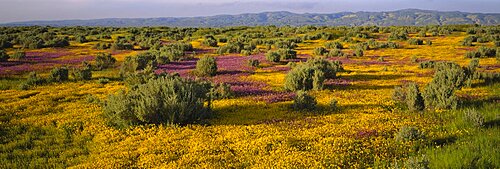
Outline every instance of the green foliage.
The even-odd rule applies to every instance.
[[[213,38],[208,38],[202,41],[202,43],[203,45],[211,47],[215,47],[219,46],[217,44],[217,40]]]
[[[322,47],[318,47],[313,50],[313,54],[317,56],[323,56],[328,53],[328,50],[326,48]]]
[[[0,62],[7,62],[10,57],[4,50],[0,50]]]
[[[132,50],[134,46],[131,44],[126,42],[120,41],[116,41],[118,42],[113,43],[110,48],[110,49],[115,50]]]
[[[221,83],[217,84],[213,84],[211,90],[210,89],[211,99],[223,99],[230,98],[232,95],[233,97],[233,92],[231,91],[231,87],[229,84],[225,83]]]
[[[300,90],[296,92],[296,97],[295,95],[292,107],[295,110],[314,110],[316,107],[317,102],[316,99],[312,96],[307,94],[307,92]]]
[[[77,80],[90,80],[92,77],[92,69],[91,65],[85,62],[82,63],[83,66],[81,68],[77,68],[73,69],[72,74],[73,77]]]
[[[412,38],[408,40],[409,44],[412,45],[423,45],[423,40],[419,39]]]
[[[109,83],[110,80],[106,78],[99,78],[98,81],[98,83],[103,85]]]
[[[109,68],[114,66],[113,65],[116,63],[116,58],[112,57],[112,55],[108,53],[98,53],[95,59],[95,67],[97,70],[101,70]]]
[[[17,50],[11,57],[14,59],[18,60],[22,60],[26,58],[26,54],[25,52],[21,50]]]
[[[362,48],[358,47],[354,49],[354,55],[360,57],[364,55],[364,52]]]
[[[53,69],[52,69],[48,78],[48,81],[53,82],[60,82],[67,81],[69,76],[69,73],[68,68],[64,67],[57,67]]]
[[[217,65],[216,61],[214,57],[207,56],[203,56],[197,61],[196,68],[196,74],[199,76],[215,76],[217,72]]]
[[[485,123],[485,121],[484,117],[480,112],[473,108],[469,109],[467,109],[464,111],[465,119],[474,126],[477,127],[483,127]]]
[[[338,105],[338,101],[334,98],[333,97],[330,101],[329,106],[330,110],[335,111],[341,110],[340,109]]]
[[[324,59],[311,59],[306,62],[302,64],[296,66],[287,74],[285,78],[285,82],[284,86],[286,90],[294,91],[301,90],[311,90],[309,89],[321,90],[323,87],[323,81],[327,78],[335,78],[337,72],[343,71],[343,68],[340,62],[334,62],[328,61]]]
[[[9,39],[3,36],[0,36],[0,49],[10,48],[14,46],[13,45]]]
[[[339,42],[335,41],[333,42],[327,42],[324,44],[327,49],[343,49],[343,45]]]
[[[281,48],[276,51],[280,56],[280,60],[296,59],[297,57],[297,52],[292,49],[281,49]]]
[[[274,51],[268,51],[265,56],[266,56],[266,60],[273,62],[279,62],[281,58],[280,54],[278,52]]]
[[[334,50],[330,50],[327,55],[329,57],[339,57],[344,55],[344,53],[342,53],[342,51],[338,49],[332,49]]]
[[[405,99],[408,109],[411,111],[422,111],[424,108],[424,101],[417,84],[413,83],[409,83],[411,84],[408,84],[406,92],[406,101]]]
[[[80,35],[76,36],[76,41],[80,43],[84,43],[88,42],[88,41],[84,35]]]
[[[388,40],[407,40],[408,38],[408,34],[406,32],[402,31],[394,31],[393,33],[392,31],[388,38]]]
[[[467,51],[465,57],[468,58],[477,58],[481,57],[481,53],[474,51]]]
[[[480,55],[480,57],[495,57],[496,55],[496,51],[497,53],[496,49],[492,48],[488,48],[488,47],[481,46],[480,49],[479,47],[477,51]]]
[[[30,72],[26,81],[22,83],[17,87],[22,90],[26,90],[30,88],[31,87],[37,86],[46,83],[46,80],[40,77],[35,73],[37,72]]]
[[[258,67],[260,63],[259,60],[255,59],[249,59],[248,61],[248,65],[252,67]]]
[[[431,46],[432,45],[432,41],[429,39],[427,39],[426,42],[427,45]]]
[[[111,44],[107,43],[98,42],[100,43],[96,43],[93,48],[98,50],[102,50],[111,48]]]
[[[463,86],[465,81],[467,77],[466,73],[458,64],[446,62],[441,62],[436,65],[436,72],[431,82],[427,86],[424,93],[424,96],[426,107],[431,107],[443,109],[447,109],[451,108],[453,109],[457,108],[458,104],[458,99],[455,94],[455,90],[459,89]]]
[[[404,164],[404,168],[411,169],[429,169],[429,161],[426,156],[414,156],[416,157],[411,157],[406,160]]]
[[[430,68],[434,68],[436,64],[436,62],[434,61],[424,61],[426,62],[422,62],[419,64],[419,68],[423,69]]]
[[[418,128],[410,126],[403,126],[398,132],[395,137],[397,141],[415,141],[421,139],[422,139],[425,137],[423,133],[418,130]]]
[[[197,122],[207,117],[209,112],[208,108],[204,107],[204,101],[207,101],[207,96],[210,86],[205,83],[190,81],[175,77],[160,77],[156,79],[150,79],[147,83],[139,85],[137,88],[133,88],[127,93],[122,91],[116,95],[110,95],[103,105],[104,116],[107,117],[109,125],[119,128],[126,128],[133,125],[152,124],[183,125]]]

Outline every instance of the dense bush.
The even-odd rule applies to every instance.
[[[76,36],[76,39],[75,40],[80,43],[84,43],[88,42],[88,41],[84,35],[80,35]]]
[[[213,38],[208,38],[202,41],[202,43],[203,45],[211,47],[215,47],[219,46],[217,44],[217,40]]]
[[[332,49],[334,50],[330,50],[327,55],[327,57],[339,57],[344,55],[344,54],[341,50],[337,49]]]
[[[444,109],[452,108],[453,109],[457,108],[458,104],[458,99],[455,94],[455,90],[459,89],[463,86],[467,76],[466,73],[458,64],[445,62],[441,62],[436,65],[436,72],[432,80],[426,87],[424,94],[424,98],[426,107],[430,107]]]
[[[364,52],[362,48],[358,47],[354,49],[354,55],[360,57],[364,55]]]
[[[280,60],[295,59],[297,58],[297,52],[292,49],[279,49],[276,51],[280,56]]]
[[[436,62],[434,61],[424,61],[426,62],[422,62],[419,64],[419,68],[423,69],[428,68],[434,68],[436,64]]]
[[[408,38],[408,34],[406,32],[402,31],[394,31],[393,33],[392,31],[388,38],[390,40],[407,40]]]
[[[102,70],[108,68],[113,67],[113,66],[116,62],[116,60],[111,54],[107,53],[98,53],[96,57],[95,58],[95,68],[98,70]]]
[[[398,132],[396,135],[396,140],[401,141],[413,141],[418,140],[424,138],[424,134],[417,129],[419,128],[407,126],[403,126]]]
[[[485,125],[485,121],[484,117],[480,112],[475,109],[471,108],[473,109],[466,109],[464,112],[465,120],[473,125],[473,126],[478,127],[483,127]]]
[[[0,50],[0,62],[4,62],[8,61],[8,60],[10,57],[4,50]]]
[[[13,45],[9,39],[5,37],[0,36],[0,49],[10,48],[14,46]]]
[[[111,44],[107,43],[98,42],[100,43],[96,43],[93,48],[98,50],[102,50],[111,48]]]
[[[487,48],[489,47],[480,46],[482,47],[478,48],[477,52],[480,53],[481,57],[495,57],[496,55],[496,51],[497,53],[496,49],[492,48]]]
[[[37,72],[30,72],[28,76],[27,80],[19,85],[19,89],[24,90],[26,90],[32,87],[46,83],[46,80],[40,77],[35,73]]]
[[[266,60],[273,62],[279,62],[281,59],[281,57],[279,53],[275,51],[268,51],[265,56],[266,56]]]
[[[316,100],[313,96],[307,94],[307,92],[300,90],[296,92],[296,97],[295,95],[292,107],[295,110],[312,110],[316,108],[317,101]]]
[[[394,90],[392,96],[393,99],[398,105],[403,107],[411,111],[421,111],[425,109],[424,101],[417,84],[413,83],[411,83],[401,87],[397,86]]]
[[[423,40],[419,39],[412,38],[408,40],[409,44],[412,45],[423,45]]]
[[[329,42],[325,43],[325,47],[328,49],[343,49],[343,45],[339,42],[335,41],[333,42]]]
[[[181,78],[167,76],[154,79],[150,79],[147,83],[140,85],[136,88],[131,89],[128,93],[122,91],[116,95],[110,95],[103,105],[104,116],[107,117],[109,125],[119,128],[124,128],[135,125],[150,124],[161,124],[174,125],[178,124],[183,125],[197,122],[207,117],[210,109],[204,106],[204,102],[208,101],[207,96],[209,92],[210,85],[206,83],[202,83],[185,80]]]
[[[333,62],[322,59],[312,59],[304,63],[296,66],[287,74],[285,78],[285,82],[284,86],[286,90],[294,91],[301,90],[311,90],[309,89],[321,90],[323,87],[323,81],[327,78],[336,78],[336,73],[343,70],[342,66],[340,62]]]
[[[90,80],[92,77],[92,69],[91,65],[85,62],[82,63],[83,66],[80,68],[74,68],[72,72],[72,76],[76,79],[74,80]]]
[[[53,82],[60,82],[67,81],[69,76],[69,73],[68,68],[64,67],[57,67],[53,69],[52,69],[48,78],[48,81]]]
[[[323,56],[328,53],[328,50],[326,48],[322,47],[318,47],[313,50],[313,54],[317,56]]]
[[[229,84],[225,83],[221,83],[217,84],[212,84],[212,89],[211,87],[210,93],[211,99],[221,99],[230,98],[233,94],[232,90],[231,92],[231,87]]]
[[[252,67],[258,67],[260,63],[259,60],[255,59],[249,59],[248,61],[248,65]]]
[[[114,43],[113,43],[110,48],[110,49],[115,50],[132,50],[134,46],[131,44],[126,42],[118,41]]]
[[[217,65],[216,61],[214,57],[207,56],[203,56],[197,61],[196,68],[196,74],[199,76],[215,76],[217,72]]]

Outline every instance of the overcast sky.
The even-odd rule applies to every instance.
[[[164,17],[205,16],[212,15],[250,13],[270,11],[287,11],[299,13],[331,13],[349,11],[386,11],[410,8],[450,11],[479,12],[488,13],[500,13],[500,0],[362,0],[250,0],[0,0],[0,23],[19,21],[44,20],[79,19],[114,18],[129,18]]]

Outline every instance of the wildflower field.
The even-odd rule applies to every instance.
[[[164,27],[126,28],[98,27],[0,27],[0,46],[7,59],[0,58],[0,168],[500,168],[500,48],[500,26],[455,25],[450,26],[400,27],[317,27],[313,26],[289,27],[168,28]],[[123,102],[114,103],[112,98],[138,98],[146,95],[142,88],[154,89],[149,85],[162,75],[183,82],[199,81],[211,84],[209,97],[201,101],[203,116],[181,121],[161,121],[154,116],[152,120],[140,117],[131,122],[126,120],[131,118],[108,112],[152,112],[135,109],[120,109]],[[447,90],[449,102],[444,102],[439,93],[433,101],[430,93],[433,85],[441,91],[444,84],[439,83],[439,63],[455,63],[463,84],[456,88]],[[300,69],[310,70],[313,86],[296,89],[286,86],[299,80],[292,80],[294,71],[301,75]],[[416,85],[417,101],[408,102],[412,95],[406,94],[405,101],[397,100],[397,90]],[[165,107],[153,109],[161,115],[168,109],[175,112],[199,106],[191,103],[184,107],[174,104],[179,107]],[[321,72],[322,68],[307,69],[316,62],[334,65],[333,77],[326,75],[331,69]],[[136,104],[150,109],[151,101]],[[443,74],[447,77],[442,83],[455,80],[448,74]],[[313,98],[310,102],[302,103],[300,98]],[[202,62],[216,66],[202,67]],[[91,72],[87,79],[82,72]],[[151,98],[160,98],[161,91]],[[198,114],[198,108],[188,113]]]

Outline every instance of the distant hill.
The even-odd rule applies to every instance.
[[[213,27],[236,26],[246,26],[269,25],[283,26],[287,25],[296,26],[307,25],[330,26],[350,26],[373,25],[383,26],[400,25],[438,25],[461,24],[469,24],[496,25],[500,24],[500,13],[469,13],[456,11],[448,12],[427,10],[412,9],[384,12],[344,12],[328,14],[312,14],[310,13],[300,14],[288,12],[268,12],[233,15],[223,15],[200,17],[176,17],[146,18],[117,18],[101,19],[79,20],[41,21],[17,22],[0,24],[2,26],[27,26],[38,25],[43,26],[47,25],[54,26],[113,26],[117,27],[136,26],[165,26],[188,27]]]

